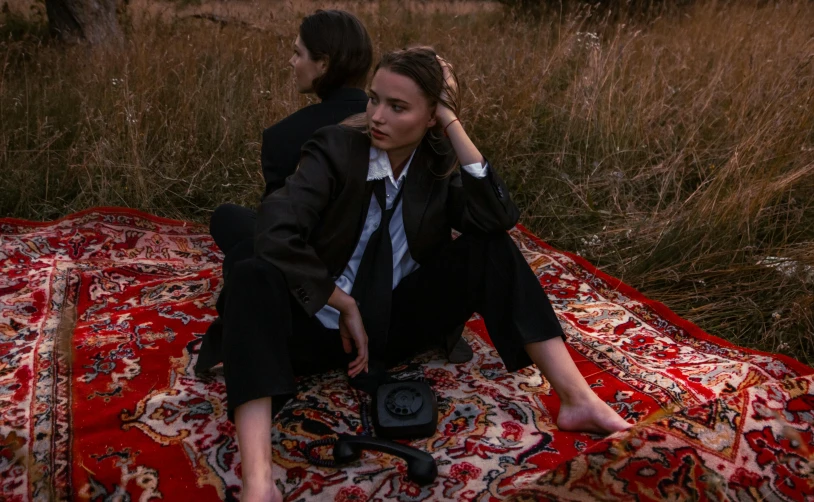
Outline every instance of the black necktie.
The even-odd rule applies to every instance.
[[[391,209],[387,210],[385,179],[374,181],[374,193],[382,212],[379,226],[371,235],[364,252],[350,293],[358,303],[368,338],[371,359],[382,357],[386,343],[391,311],[393,280],[393,255],[392,244],[389,228],[392,216],[399,202],[402,191],[400,190],[393,202]]]

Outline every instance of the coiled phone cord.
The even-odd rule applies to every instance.
[[[336,464],[334,459],[325,459],[320,457],[315,450],[327,446],[334,446],[338,439],[334,437],[317,440],[307,443],[301,450],[309,462],[313,465],[321,467],[335,468]],[[359,402],[360,416],[363,430],[361,435],[366,436],[372,436],[373,432],[370,420],[370,398],[359,390],[354,388],[357,400]]]

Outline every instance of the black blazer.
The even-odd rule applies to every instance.
[[[371,198],[373,184],[368,182],[370,139],[365,133],[350,127],[338,125],[321,128],[304,146],[298,168],[281,189],[264,199],[260,207],[255,235],[255,255],[278,267],[286,277],[290,291],[309,315],[313,315],[323,307],[334,290],[336,279],[346,267],[358,242]],[[432,258],[451,238],[451,228],[463,232],[505,232],[516,224],[520,214],[503,182],[491,166],[485,178],[478,179],[458,168],[449,176],[441,176],[457,159],[449,142],[442,146],[446,153],[436,153],[425,137],[413,158],[403,189],[402,209],[406,236],[413,259],[420,264]]]
[[[368,98],[364,90],[356,88],[340,88],[327,95],[322,102],[305,107],[292,114],[263,131],[261,154],[261,162],[264,179],[266,183],[263,198],[273,191],[283,187],[286,178],[294,172],[300,157],[300,152],[303,145],[317,129],[330,125],[338,124],[349,116],[365,111]]]

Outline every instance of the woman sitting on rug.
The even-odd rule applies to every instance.
[[[287,177],[294,173],[303,145],[317,129],[338,123],[350,116],[364,112],[369,99],[363,89],[372,63],[372,46],[368,33],[360,21],[350,13],[338,10],[319,10],[303,19],[294,46],[295,53],[289,61],[295,75],[298,91],[305,94],[316,93],[323,102],[303,108],[263,131],[261,162],[266,186],[263,198],[283,186]],[[223,204],[214,211],[210,223],[210,233],[224,255],[223,274],[225,282],[234,263],[252,256],[256,215],[256,211],[234,204]],[[203,339],[196,364],[196,372],[203,375],[221,361],[223,319],[219,316],[208,329]],[[470,360],[473,352],[460,335],[464,328],[463,324],[450,334],[445,347],[450,362],[459,363]],[[223,287],[217,303],[217,311],[222,317],[227,288]],[[282,405],[284,401],[280,400],[275,404]]]
[[[536,364],[562,399],[557,424],[560,429],[610,433],[631,427],[592,391],[569,355],[559,322],[541,286],[508,233],[519,217],[502,180],[470,140],[457,116],[457,82],[451,68],[429,48],[414,48],[385,54],[374,71],[363,128],[341,125],[322,128],[304,145],[299,167],[282,188],[265,199],[259,211],[254,258],[236,263],[225,308],[224,369],[230,418],[235,422],[242,463],[244,500],[283,500],[272,478],[271,399],[295,391],[295,375],[346,366],[352,384],[363,385],[365,375],[442,342],[449,331],[478,311],[508,371]],[[456,240],[450,239],[453,227],[462,233]]]

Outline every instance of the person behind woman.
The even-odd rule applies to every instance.
[[[316,94],[322,102],[302,108],[263,131],[261,163],[265,186],[262,198],[283,186],[285,179],[295,171],[302,146],[316,130],[328,125],[337,124],[352,115],[364,112],[367,100],[364,88],[372,62],[372,42],[364,26],[353,14],[339,10],[317,10],[314,14],[304,17],[294,44],[294,55],[288,60],[293,71],[298,92],[305,94]],[[210,231],[220,249],[226,254],[240,242],[253,239],[256,214],[253,210],[232,204],[224,204],[216,208],[210,222]]]
[[[341,125],[322,128],[304,145],[299,167],[282,188],[264,199],[259,212],[254,257],[236,264],[226,305],[224,364],[229,419],[235,423],[242,463],[244,500],[283,500],[272,479],[271,402],[274,397],[294,390],[294,375],[346,366],[352,384],[371,371],[438,343],[446,333],[478,311],[508,371],[515,371],[534,362],[562,399],[557,424],[560,429],[610,433],[631,427],[592,391],[567,352],[563,331],[541,285],[507,232],[520,216],[495,168],[480,154],[457,117],[457,82],[451,68],[429,48],[419,47],[385,54],[376,67],[370,89],[365,130]],[[453,241],[450,234],[453,228],[462,233]]]
[[[263,131],[261,163],[265,186],[263,198],[283,186],[285,179],[295,171],[302,146],[317,129],[328,125],[337,124],[349,116],[363,112],[368,101],[364,88],[372,62],[372,42],[364,26],[353,14],[339,10],[319,10],[303,18],[289,63],[293,71],[298,92],[305,94],[316,94],[322,102],[302,108]],[[225,279],[235,262],[252,255],[256,214],[254,210],[233,204],[223,204],[215,209],[210,221],[210,233],[218,246],[224,254],[223,271]],[[202,374],[221,361],[222,318],[218,318],[208,329],[198,356],[196,371]],[[218,301],[218,312],[222,315],[222,304],[225,298],[222,294]]]

